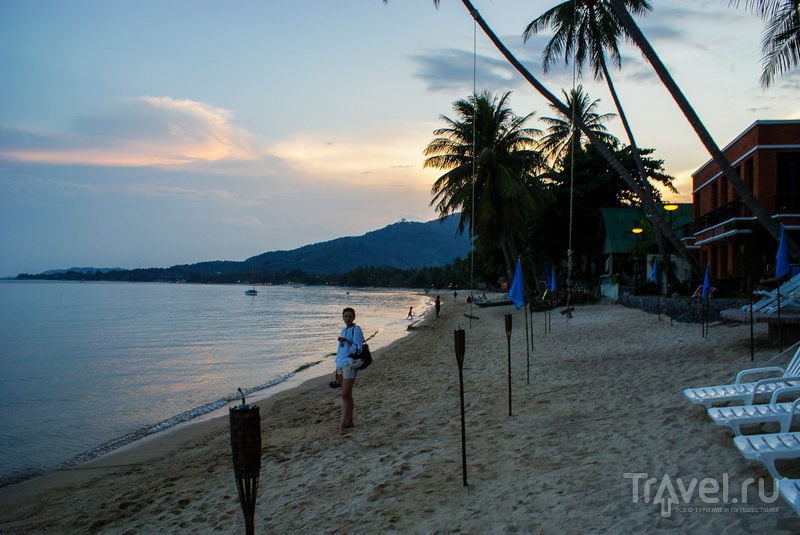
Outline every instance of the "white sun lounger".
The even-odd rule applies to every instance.
[[[800,432],[765,434],[755,435],[742,435],[734,438],[734,443],[745,458],[762,462],[775,479],[782,478],[775,465],[775,460],[794,459],[800,458]]]
[[[791,505],[795,512],[800,515],[800,479],[781,478],[783,479],[778,480],[779,489],[779,493],[787,503]]]
[[[800,394],[800,387],[784,387],[776,390],[773,394],[769,403],[752,405],[740,405],[721,407],[712,407],[708,409],[708,415],[716,424],[730,427],[737,436],[742,434],[740,426],[773,423],[779,424],[781,433],[789,433],[795,415],[800,415],[800,398],[792,402],[778,402],[779,398],[784,395],[791,394],[795,395]]]
[[[798,345],[792,358],[786,368],[775,366],[764,367],[742,370],[737,374],[734,383],[730,384],[684,389],[684,396],[693,403],[709,408],[716,403],[740,402],[746,405],[753,405],[757,395],[763,394],[769,396],[778,388],[789,386],[800,386],[800,345]],[[771,377],[752,382],[743,382],[744,377],[760,374],[779,374],[779,377]]]

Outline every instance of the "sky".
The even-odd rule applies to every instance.
[[[441,0],[438,10],[430,0],[238,0],[232,3],[207,0],[2,0],[0,10],[0,277],[77,266],[137,268],[160,267],[210,260],[242,260],[261,253],[362,234],[405,219],[416,222],[436,219],[429,190],[441,171],[423,168],[424,150],[445,116],[454,117],[452,104],[478,90],[498,95],[511,90],[509,105],[518,116],[536,112],[529,126],[544,128],[537,118],[557,115],[500,55],[457,0]],[[765,91],[759,84],[761,19],[745,10],[728,7],[728,0],[652,0],[653,11],[638,23],[721,148],[757,120],[800,118],[800,72],[796,69]],[[624,45],[622,69],[611,72],[640,146],[654,148],[680,191],[667,201],[691,201],[691,174],[710,158],[638,50]],[[540,53],[549,36],[545,33],[523,44],[521,34],[527,24],[556,3],[536,0],[474,0],[475,7],[518,58],[557,95],[573,86],[572,69],[560,65],[543,74]],[[589,69],[578,80],[604,113],[615,112],[605,84],[593,81]],[[612,133],[625,140],[618,119],[608,124]]]

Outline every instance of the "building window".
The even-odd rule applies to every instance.
[[[796,210],[800,209],[800,152],[784,152],[777,154],[777,190],[776,207],[779,212],[784,212],[788,210]]]
[[[754,166],[752,156],[744,162],[742,166],[743,174],[742,178],[744,182],[750,190],[753,191],[753,170]]]
[[[720,177],[719,180],[720,196],[720,200],[722,207],[728,203],[728,183],[726,177]]]
[[[714,210],[719,207],[718,200],[718,193],[719,181],[714,181],[711,185],[711,209]]]

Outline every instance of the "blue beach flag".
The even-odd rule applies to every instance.
[[[555,292],[557,288],[556,279],[556,271],[554,267],[551,272],[550,290],[551,292]]]
[[[548,263],[549,262],[544,262],[544,269],[545,279],[544,283],[545,289],[547,292],[551,291],[550,284],[550,272],[551,274],[550,267]]]
[[[657,262],[655,258],[654,257],[650,275],[651,281],[655,283],[659,282],[658,281]]]
[[[509,290],[507,295],[512,301],[517,310],[525,306],[524,291],[524,285],[522,275],[521,261],[518,257],[516,264],[515,273]]]
[[[776,257],[775,279],[780,279],[790,273],[790,267],[787,244],[785,237],[785,229],[783,224],[780,225],[780,239]]]
[[[711,286],[709,268],[709,266],[707,265],[704,278],[701,297],[703,300],[707,300],[709,297]]]

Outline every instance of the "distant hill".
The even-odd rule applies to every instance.
[[[456,236],[458,216],[451,216],[443,220],[435,220],[424,223],[401,221],[360,236],[346,237],[304,246],[293,250],[266,252],[249,258],[241,262],[219,261],[198,263],[186,266],[174,266],[174,268],[187,268],[200,273],[224,273],[228,272],[277,273],[298,270],[311,274],[328,274],[345,273],[359,266],[379,267],[384,266],[402,269],[414,269],[449,265],[457,258],[464,258],[470,253],[469,239],[466,235]]]
[[[98,272],[98,271],[105,274],[106,273],[117,271],[127,271],[123,268],[105,268],[83,267],[73,267],[65,269],[58,269],[48,270],[41,273],[41,275],[52,275],[69,272],[81,273],[86,274]]]
[[[314,275],[344,274],[358,267],[389,267],[403,270],[447,266],[457,258],[465,258],[470,250],[468,235],[456,236],[458,215],[439,220],[435,220],[424,223],[401,221],[360,236],[344,237],[305,246],[293,250],[265,252],[241,261],[210,261],[159,268],[128,270],[117,268],[92,268],[86,267],[57,270],[49,270],[38,275],[21,275],[17,278],[83,279],[91,275],[98,280],[177,280],[209,275],[244,274],[272,274],[299,271]]]

